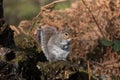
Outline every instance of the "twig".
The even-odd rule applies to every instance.
[[[101,35],[102,33],[103,38],[105,38],[105,34],[104,36],[103,32],[100,27],[97,21],[91,11],[87,5],[84,0],[82,0],[83,3],[88,10],[92,17],[97,26],[100,31]]]
[[[91,78],[90,73],[90,66],[89,61],[87,61],[88,69],[88,80],[91,80],[90,76]]]
[[[56,4],[57,3],[67,1],[65,0],[58,0],[54,1],[42,7],[41,10],[43,8],[47,8],[51,7],[51,6]]]
[[[60,2],[63,2],[67,0],[57,0],[55,1],[54,1],[42,7],[41,6],[41,10],[35,18],[39,17],[41,15],[42,11],[50,9],[54,7],[55,5],[56,4]]]

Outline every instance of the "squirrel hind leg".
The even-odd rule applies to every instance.
[[[50,54],[47,59],[50,63],[51,62],[58,61],[56,60],[54,55]]]

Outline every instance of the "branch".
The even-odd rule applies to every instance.
[[[105,37],[105,35],[104,35],[102,30],[99,25],[96,19],[87,5],[84,0],[82,0],[83,3],[88,10],[92,17],[98,28],[103,37],[104,39]]]

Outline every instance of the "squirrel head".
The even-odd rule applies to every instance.
[[[72,38],[71,29],[69,27],[65,27],[61,30],[60,34],[61,32],[63,39],[69,42],[73,39]]]
[[[65,40],[70,41],[71,41],[71,37],[69,33],[67,32],[63,32],[62,35]]]

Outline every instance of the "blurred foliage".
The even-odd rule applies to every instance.
[[[26,20],[24,19],[30,20],[38,14],[40,10],[40,6],[42,6],[51,2],[55,0],[12,0],[8,2],[7,0],[4,0],[4,15],[8,21],[10,25],[11,24],[17,26],[21,20]],[[69,7],[71,2],[72,2],[72,0],[68,0],[68,1],[60,3],[56,5],[55,9],[64,9]]]
[[[102,39],[102,43],[106,46],[112,46],[113,43],[112,42],[105,39]]]
[[[37,12],[38,13],[40,9],[38,0],[12,0],[8,2],[7,0],[4,0],[4,12],[5,16],[10,24],[18,25],[18,24],[21,20],[28,19],[32,19],[36,14],[37,16]]]
[[[119,52],[120,50],[120,40],[116,40],[110,41],[106,39],[102,39],[102,43],[106,46],[112,46],[113,50]]]

